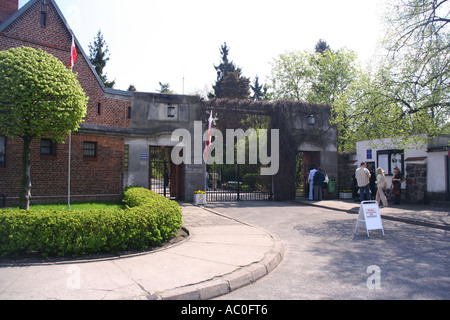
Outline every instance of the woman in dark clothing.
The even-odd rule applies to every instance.
[[[392,180],[392,182],[391,189],[393,186],[394,196],[394,200],[395,198],[394,204],[400,204],[401,198],[401,186],[403,179],[403,175],[397,166],[395,166],[394,169],[394,176]]]
[[[370,182],[371,200],[375,200],[376,198],[377,191],[376,178],[376,174],[374,169],[371,169],[370,172],[371,172],[371,176],[369,180]]]

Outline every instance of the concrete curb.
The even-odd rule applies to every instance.
[[[231,273],[198,283],[178,288],[172,289],[147,297],[148,299],[165,300],[207,300],[219,297],[249,285],[257,281],[266,276],[270,273],[280,264],[284,257],[285,253],[285,249],[281,240],[275,235],[263,229],[240,221],[207,208],[201,208],[218,215],[261,230],[270,235],[273,240],[274,244],[271,251],[267,253],[261,261],[239,268]]]

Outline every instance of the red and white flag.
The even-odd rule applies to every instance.
[[[212,135],[212,126],[214,121],[213,116],[213,112],[211,111],[209,120],[208,135],[208,139],[206,143],[207,147],[206,152],[206,162],[208,161],[210,145],[211,145]]]
[[[77,57],[77,53],[74,40],[74,38],[72,35],[71,55],[70,60],[70,68],[72,69],[76,61]]]

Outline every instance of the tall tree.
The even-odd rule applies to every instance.
[[[336,105],[339,110],[345,110],[346,118],[337,116],[336,121],[345,122],[348,126],[346,148],[351,148],[357,140],[375,139],[389,137],[394,138],[400,145],[406,145],[419,140],[426,142],[437,135],[450,133],[450,29],[450,0],[393,0],[386,14],[387,28],[384,44],[387,52],[372,70],[361,73]]]
[[[311,79],[311,91],[308,96],[307,100],[311,102],[326,103],[324,104],[334,105],[335,100],[342,94],[343,94],[350,84],[354,81],[357,70],[356,63],[357,56],[355,52],[344,49],[339,50],[335,52],[326,49],[323,53],[318,53],[310,57],[311,61],[310,63],[314,70],[313,76]]]
[[[216,70],[217,74],[217,79],[216,83],[213,87],[214,91],[213,97],[218,98],[245,99],[248,99],[250,95],[250,79],[243,76],[241,68],[236,67],[236,66],[231,60],[230,62],[228,57],[229,53],[229,48],[225,42],[221,47],[220,52],[222,56],[222,60],[219,66],[214,66]]]
[[[268,89],[267,86],[259,83],[259,78],[260,77],[256,76],[254,81],[252,85],[250,85],[251,90],[253,91],[253,95],[250,98],[255,101],[263,100],[267,100],[267,93]]]
[[[57,59],[44,51],[25,47],[21,47],[0,52],[0,135],[5,135],[9,137],[20,137],[23,141],[22,166],[22,176],[21,191],[19,197],[20,209],[29,209],[31,193],[31,164],[30,160],[31,148],[31,142],[43,138],[51,139],[56,142],[63,142],[67,137],[69,132],[77,130],[87,110],[87,98],[75,75]]]
[[[328,50],[331,51],[331,49],[327,42],[325,40],[321,39],[317,42],[317,43],[315,47],[315,53],[319,53],[323,54],[324,53]]]
[[[295,51],[282,54],[272,62],[271,83],[272,95],[274,99],[286,99],[291,100],[306,101],[311,89],[311,80],[314,74],[314,67],[311,66],[310,59],[312,53],[308,51]]]
[[[401,107],[400,120],[409,119],[410,124],[410,132],[418,132],[425,133],[431,137],[441,133],[448,133],[450,129],[449,123],[450,115],[450,0],[393,0],[387,17],[388,27],[385,43],[389,59],[383,60],[384,75],[379,79],[385,83],[384,92],[386,100]]]
[[[159,82],[160,88],[161,89],[157,90],[159,92],[165,94],[173,94],[173,92],[170,88],[170,84],[168,83],[163,83]]]
[[[108,81],[106,72],[104,75],[104,69],[107,63],[110,59],[109,49],[106,43],[100,29],[94,39],[94,42],[89,44],[90,56],[89,58],[101,80],[107,88],[114,88],[115,84],[115,80],[111,81]]]

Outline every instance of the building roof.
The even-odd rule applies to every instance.
[[[109,94],[130,97],[134,96],[132,92],[114,89],[106,88],[103,82],[100,78],[91,62],[89,58],[86,54],[73,31],[70,27],[67,21],[62,13],[60,9],[54,0],[44,0],[49,4],[53,5],[61,20],[67,29],[70,35],[73,35],[75,43],[77,50],[84,58],[90,67],[93,73],[104,92]],[[40,2],[43,0],[30,0],[21,8],[2,23],[0,23],[0,33],[3,32],[38,2]]]

